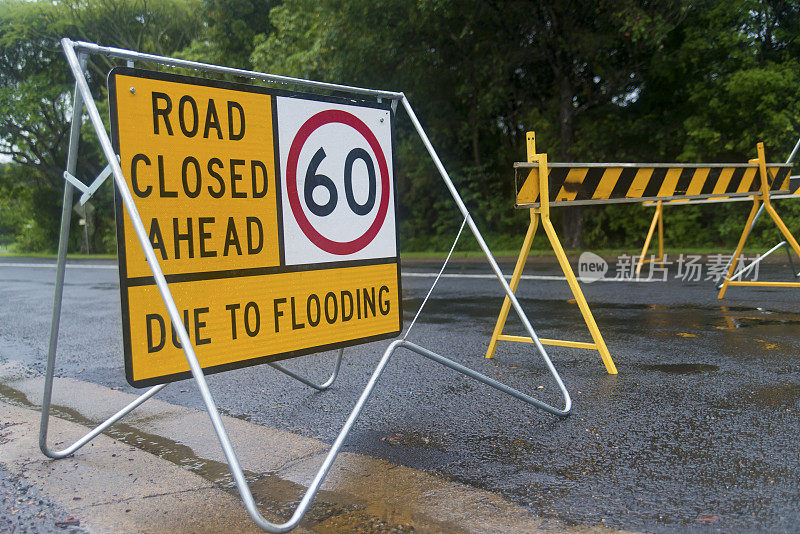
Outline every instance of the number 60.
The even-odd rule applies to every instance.
[[[348,205],[353,212],[360,216],[367,215],[374,207],[376,196],[376,178],[374,166],[372,159],[367,151],[361,148],[354,148],[348,154],[345,160],[344,171],[344,182],[345,194]],[[320,148],[313,156],[306,173],[304,187],[304,197],[306,205],[313,214],[322,217],[327,216],[333,212],[338,202],[338,193],[334,182],[327,176],[316,172],[322,161],[326,156],[324,149]],[[364,204],[359,204],[353,194],[353,185],[352,170],[354,162],[359,159],[364,161],[367,169],[369,184],[368,196]],[[325,204],[318,204],[313,197],[313,192],[318,187],[323,187],[328,191],[329,197]]]

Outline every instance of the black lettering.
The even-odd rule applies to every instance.
[[[263,162],[256,160],[251,160],[252,197],[254,198],[263,198],[266,194],[268,190],[268,186],[267,169]],[[262,186],[260,190],[258,188],[256,173],[257,168],[261,168]]]
[[[244,164],[246,160],[236,159],[230,159],[230,170],[231,190],[231,194],[232,198],[246,198],[247,194],[243,192],[237,192],[236,187],[237,182],[243,178],[244,176],[237,172],[236,167]]]
[[[208,161],[207,169],[209,174],[218,181],[219,185],[219,190],[218,192],[213,189],[211,185],[208,186],[208,190],[210,195],[214,198],[220,198],[224,195],[225,189],[225,184],[222,177],[219,173],[215,171],[213,167],[216,166],[222,168],[223,164],[221,160],[217,158],[213,158]]]
[[[165,327],[163,318],[157,314],[146,314],[146,333],[148,349],[148,353],[153,353],[162,350],[165,344]],[[158,325],[158,342],[154,344],[153,328],[154,320]]]
[[[174,248],[175,252],[174,259],[180,259],[180,241],[187,241],[189,258],[194,258],[193,243],[193,226],[191,218],[187,218],[187,231],[185,234],[181,234],[179,230],[179,218],[173,218]]]
[[[144,165],[151,165],[149,158],[143,154],[136,154],[131,161],[131,178],[133,189],[136,195],[142,198],[149,196],[152,191],[152,186],[148,185],[144,190],[140,190],[137,177],[137,164],[140,160],[146,164]]]
[[[179,349],[182,348],[175,326],[172,322],[171,324],[172,338],[172,342],[175,347]],[[186,332],[188,338],[188,331],[189,317],[188,310],[184,310],[183,320],[184,328]]]
[[[177,191],[167,191],[166,188],[165,181],[164,164],[163,155],[158,155],[157,159],[158,163],[159,185],[159,191],[160,197],[164,198],[173,197],[177,197],[178,195]]]
[[[244,310],[244,325],[246,333],[251,337],[255,337],[258,333],[260,329],[260,311],[256,303],[251,301],[246,304]],[[251,311],[254,316],[254,326],[251,327]],[[277,325],[277,317],[276,319],[276,327]]]
[[[233,340],[237,339],[236,320],[236,310],[240,309],[240,304],[236,303],[237,304],[228,304],[225,308],[231,312],[231,320],[232,338]]]
[[[290,300],[291,315],[292,329],[294,330],[301,329],[305,327],[305,323],[298,323],[296,319],[295,297],[291,297]]]
[[[384,285],[380,287],[378,294],[379,303],[379,307],[380,313],[384,316],[388,314],[391,308],[391,302],[389,298],[383,298],[382,296],[384,293],[389,294],[389,288]]]
[[[319,324],[321,317],[321,308],[319,298],[317,295],[312,293],[307,300],[307,319],[308,323],[311,327],[315,327]],[[314,301],[316,310],[313,314],[311,304]]]
[[[216,221],[214,217],[200,217],[198,220],[198,229],[199,241],[200,257],[216,257],[218,253],[214,250],[206,250],[206,240],[211,237],[211,233],[205,231],[204,226],[206,224],[212,224]]]
[[[363,296],[364,314],[364,318],[368,318],[368,309],[370,309],[374,318],[376,316],[375,295],[375,288],[373,287],[369,289],[371,290],[371,295],[367,288],[363,288],[362,292]]]
[[[356,293],[356,298],[357,314],[357,318],[361,320],[361,290],[357,288]]]
[[[263,249],[263,228],[260,220],[256,217],[246,217],[247,227],[248,254],[257,254]],[[253,230],[253,224],[257,228],[258,234],[258,245],[254,247],[254,240],[255,236]]]
[[[162,117],[164,121],[168,135],[172,136],[173,134],[172,128],[170,124],[168,116],[172,109],[172,104],[171,100],[167,94],[159,92],[153,92],[152,95],[153,122],[154,128],[154,134],[160,134],[158,119],[158,115]],[[166,102],[164,108],[159,107],[158,102],[160,101]]]
[[[274,300],[274,310],[275,332],[278,333],[279,331],[279,317],[283,316],[284,312],[278,309],[278,304],[286,304],[286,298],[279,298]]]
[[[161,252],[162,260],[166,260],[167,256],[160,227],[157,219],[153,218],[151,222],[150,230],[149,235],[149,239],[154,250],[158,250]]]
[[[190,198],[195,198],[199,196],[201,187],[201,176],[199,163],[197,159],[192,156],[187,156],[184,160],[182,166],[182,178],[184,193]],[[190,163],[193,165],[195,170],[195,187],[193,190],[189,188],[189,183],[187,169]]]
[[[235,246],[238,255],[242,255],[242,250],[239,241],[238,235],[234,221],[234,217],[229,217],[228,222],[225,241],[224,245],[223,256],[228,256],[228,250],[231,245]]]
[[[245,131],[245,116],[244,111],[241,105],[234,101],[228,101],[228,114],[229,136],[229,140],[240,140],[244,137]],[[233,109],[238,110],[240,128],[238,133],[234,133]]]
[[[209,312],[209,307],[203,307],[194,309],[194,319],[195,345],[197,346],[211,343],[211,338],[201,338],[201,334],[200,330],[206,326],[206,322],[200,320],[200,315],[204,314]]]
[[[190,138],[196,136],[199,126],[199,118],[198,109],[196,103],[192,97],[188,95],[184,95],[179,102],[179,121],[180,127],[184,135]],[[185,114],[185,103],[189,103],[192,109],[192,129],[186,129]]]
[[[347,156],[345,160],[344,171],[344,185],[346,199],[349,207],[357,215],[362,216],[367,215],[372,209],[375,203],[376,195],[376,178],[374,166],[371,158],[368,152],[362,148],[354,148]],[[359,204],[356,200],[353,191],[353,179],[352,172],[354,163],[359,159],[363,161],[366,166],[368,177],[368,195],[364,204]]]
[[[342,322],[345,322],[351,320],[353,316],[354,308],[353,296],[352,293],[346,290],[342,290],[340,294],[341,298],[341,308]],[[347,308],[346,303],[348,303],[349,309]]]
[[[208,138],[210,129],[215,129],[218,135],[218,139],[223,139],[223,136],[218,116],[213,99],[210,98],[205,122],[204,133],[204,138]]]
[[[338,315],[338,305],[335,293],[331,292],[328,292],[325,297],[324,302],[324,310],[326,319],[329,324],[333,324],[336,320]],[[333,309],[332,316],[329,312],[331,307],[328,302],[332,302],[332,307]]]

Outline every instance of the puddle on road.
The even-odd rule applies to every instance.
[[[770,386],[759,389],[755,391],[752,397],[753,401],[759,405],[764,407],[791,406],[796,404],[800,399],[800,384],[785,383],[781,385]]]
[[[95,290],[110,290],[119,291],[119,283],[113,282],[115,283],[97,283],[89,288]]]
[[[698,374],[708,372],[712,372],[718,370],[718,366],[710,364],[692,363],[674,363],[672,364],[662,364],[642,365],[641,368],[645,370],[654,371],[658,371],[669,374],[678,375],[685,375]]]
[[[625,303],[595,303],[590,306],[595,316],[605,328],[618,332],[636,333],[644,328],[652,332],[667,332],[688,338],[695,337],[710,330],[734,330],[745,328],[800,326],[800,318],[797,313],[775,312],[766,309],[743,306],[696,306],[690,305],[670,306],[659,304]],[[453,306],[452,299],[432,297],[427,303],[421,320],[427,324],[451,324],[456,316],[459,321],[474,319],[484,326],[488,333],[493,326],[502,301],[484,297],[463,297],[458,299],[458,306]],[[572,323],[581,317],[577,306],[569,300],[550,300],[523,298],[518,299],[537,329],[548,328],[563,329],[563,325]],[[403,301],[405,319],[410,322],[423,299],[405,297]],[[506,333],[514,333],[519,327],[516,317],[510,314]],[[496,306],[490,304],[496,302]]]
[[[462,528],[457,525],[425,517],[420,514],[373,501],[365,502],[352,495],[320,490],[300,524],[304,527],[320,533],[352,532],[464,532]],[[103,433],[120,442],[161,458],[201,476],[239,499],[238,491],[227,463],[197,457],[191,448],[173,440],[144,432],[123,423],[117,423]],[[281,478],[273,473],[260,473],[244,470],[244,474],[260,512],[269,520],[283,522],[293,513],[307,488],[303,486]],[[5,384],[0,383],[0,399],[18,407],[40,410],[40,406],[30,402],[25,394]],[[53,416],[90,428],[96,427],[99,422],[90,420],[73,409],[52,404],[51,411]],[[355,478],[347,481],[349,491],[361,484],[367,485],[368,476]],[[419,502],[425,500],[425,495],[409,496],[409,502]],[[369,495],[371,490],[365,489],[356,494]]]
[[[716,331],[730,332],[744,330],[768,339],[773,333],[800,335],[800,314],[741,306],[671,306],[644,304],[608,304],[598,303],[590,306],[602,330],[619,334],[637,335],[646,332],[652,336],[677,336],[688,340],[705,337]],[[523,308],[529,312],[529,317],[539,329],[553,328],[560,331],[580,318],[577,307],[567,302],[520,299]],[[510,317],[506,333],[520,333],[520,329],[515,320]],[[776,347],[767,345],[763,348],[772,349]],[[478,314],[477,307],[470,307]]]
[[[771,326],[794,325],[800,325],[800,319],[780,319],[772,318],[768,319],[756,317],[739,317],[735,318],[730,318],[733,320],[733,324],[727,323],[727,329],[744,328],[759,326]],[[726,327],[716,327],[720,329],[726,329]]]

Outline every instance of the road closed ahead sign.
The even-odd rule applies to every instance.
[[[390,106],[270,90],[263,88],[118,67],[108,75],[113,138],[126,181],[203,369],[211,373],[394,336],[402,327]],[[117,195],[117,223],[126,379],[134,386],[141,387],[190,377],[188,364],[121,199]]]

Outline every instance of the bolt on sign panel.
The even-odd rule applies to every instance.
[[[112,135],[127,184],[204,371],[212,373],[395,336],[402,328],[393,154],[393,117],[389,105],[309,95],[129,68],[114,68],[109,75]],[[117,194],[117,226],[126,377],[133,386],[143,387],[190,377],[188,364],[128,215]]]

